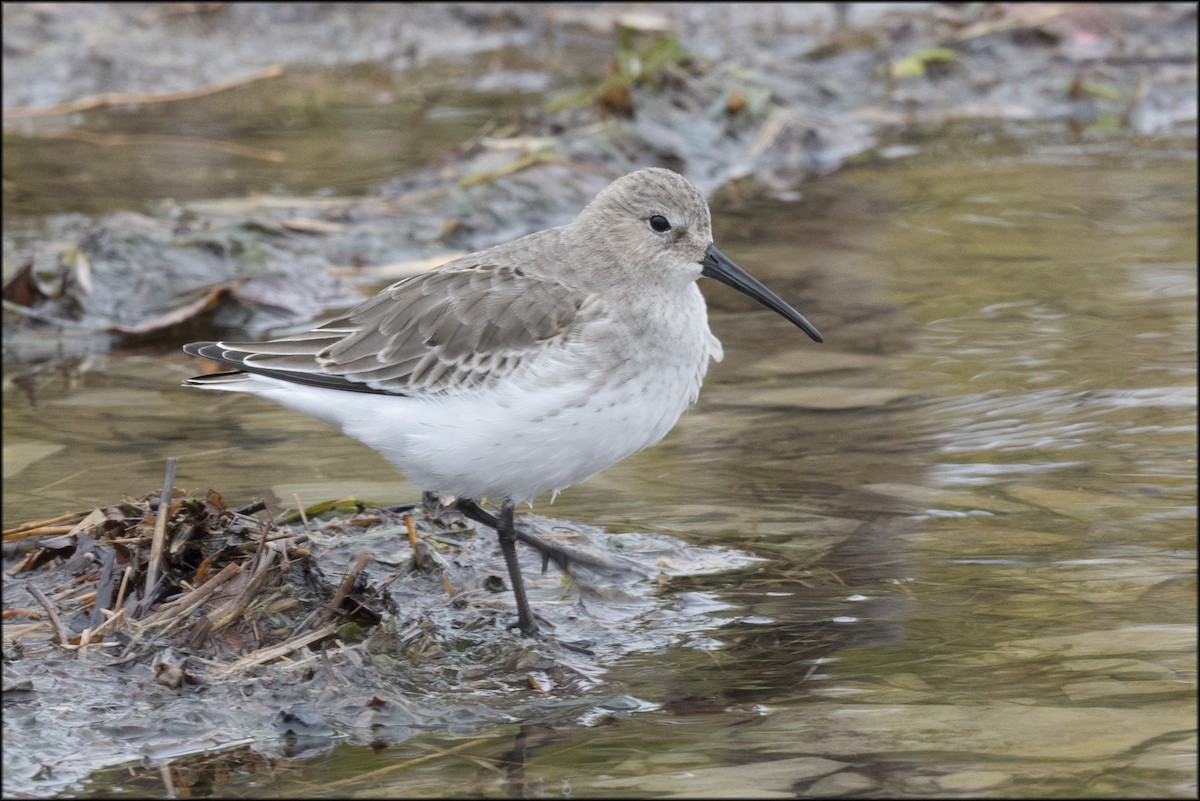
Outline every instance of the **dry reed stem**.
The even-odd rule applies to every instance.
[[[103,134],[79,130],[67,131],[38,131],[22,132],[23,136],[34,138],[78,141],[102,147],[123,146],[136,146],[141,147],[159,145],[185,146],[194,150],[210,150],[224,154],[276,163],[286,162],[287,158],[286,154],[280,150],[258,148],[232,143],[196,137],[141,134]]]
[[[358,575],[370,561],[371,557],[369,553],[364,552],[359,554],[354,563],[343,579],[339,587],[318,622],[322,623],[335,615],[338,609],[349,593]]]
[[[303,635],[297,636],[278,644],[256,650],[221,668],[221,672],[226,672],[248,668],[284,656],[289,653],[325,638],[336,635],[336,627],[331,624]]]
[[[237,600],[226,607],[229,611],[222,613],[213,613],[209,615],[212,625],[209,633],[214,633],[238,619],[250,605],[270,574],[270,569],[276,553],[273,549],[269,549],[264,552],[250,580]]]
[[[91,510],[86,512],[69,513],[52,518],[34,522],[25,523],[4,531],[2,537],[6,541],[23,539],[28,536],[27,532],[49,526],[53,526],[69,520],[81,519],[87,516]],[[24,536],[14,536],[19,534],[26,535]]]
[[[414,765],[445,756],[450,755],[487,741],[490,738],[482,737],[464,742],[452,747],[427,754],[422,756],[396,762],[382,768],[364,773],[360,773],[345,779],[324,783],[321,787],[328,788],[353,783],[357,786],[369,786],[359,782],[370,782],[392,773],[406,769]]]
[[[167,459],[163,488],[160,496],[147,571],[145,580],[143,597],[145,604],[143,615],[147,613],[155,592],[166,534],[167,523],[170,516],[172,491],[174,487],[174,482],[177,460],[174,456]]]
[[[147,627],[157,625],[165,621],[176,623],[180,622],[206,602],[218,588],[242,570],[241,564],[231,562],[200,586],[184,596],[160,607],[154,614],[139,622],[139,627]]]
[[[45,609],[60,645],[65,646],[69,645],[71,637],[64,625],[54,605],[39,588],[30,583],[26,585],[26,589]]]
[[[187,91],[154,94],[150,93],[127,93],[111,92],[42,108],[14,107],[3,110],[3,117],[7,119],[37,117],[68,114],[115,105],[145,105],[194,99],[245,85],[252,82],[278,77],[284,72],[280,65],[272,65],[249,75],[211,84]]]

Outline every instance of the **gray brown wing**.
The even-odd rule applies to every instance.
[[[585,296],[558,283],[526,277],[518,268],[474,265],[418,275],[398,282],[343,315],[307,332],[258,343],[192,343],[185,350],[244,370],[294,382],[348,390],[394,394],[452,393],[488,386],[568,337],[578,323]]]

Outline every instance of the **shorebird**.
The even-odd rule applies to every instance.
[[[653,167],[622,176],[599,193],[572,222],[461,257],[434,270],[400,280],[349,311],[309,331],[262,342],[197,342],[183,350],[234,369],[187,379],[185,386],[251,393],[327,422],[378,452],[417,485],[440,496],[453,496],[460,512],[496,529],[516,602],[518,629],[529,637],[537,633],[515,553],[518,539],[565,567],[570,561],[562,550],[514,528],[514,505],[576,484],[663,438],[697,397],[710,360],[720,361],[723,347],[710,330],[698,278],[711,277],[759,301],[820,342],[823,337],[807,319],[720,252],[712,242],[710,210],[702,193],[682,175]],[[484,498],[501,502],[498,520],[477,505]]]

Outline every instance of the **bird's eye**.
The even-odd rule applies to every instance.
[[[648,221],[650,226],[653,231],[660,234],[671,230],[671,225],[667,218],[661,215],[652,215]]]

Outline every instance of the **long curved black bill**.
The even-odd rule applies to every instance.
[[[710,244],[701,263],[703,276],[713,278],[758,301],[787,319],[800,328],[816,342],[822,342],[823,338],[819,331],[802,315],[760,282],[748,274],[718,250],[715,246]]]

